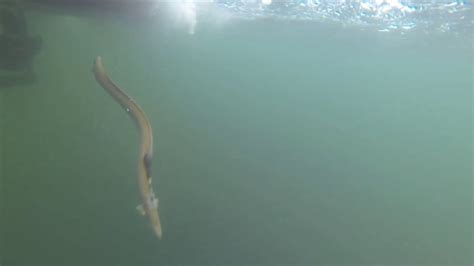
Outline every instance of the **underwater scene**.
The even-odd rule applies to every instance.
[[[142,0],[2,0],[0,10],[0,266],[96,266],[103,265],[136,266],[227,265],[240,266],[309,265],[473,265],[473,88],[473,2],[469,0]]]

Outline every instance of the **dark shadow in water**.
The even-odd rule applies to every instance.
[[[29,36],[28,33],[25,15],[22,6],[7,3],[0,5],[0,86],[6,86],[17,85],[23,83],[29,83],[35,80],[33,68],[33,59],[40,51],[42,44],[42,40],[40,36]]]

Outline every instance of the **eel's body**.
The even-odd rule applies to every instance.
[[[136,124],[140,134],[140,144],[138,166],[138,182],[141,199],[142,204],[137,207],[142,213],[148,217],[155,234],[160,239],[162,235],[162,231],[158,211],[158,200],[155,196],[151,183],[151,163],[153,155],[153,139],[151,126],[144,112],[138,104],[122,90],[116,85],[112,81],[107,75],[103,65],[101,57],[97,57],[93,66],[93,72],[96,80],[115,101],[120,104]]]

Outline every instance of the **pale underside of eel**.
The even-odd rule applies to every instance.
[[[94,62],[93,68],[93,72],[96,80],[105,90],[128,114],[134,122],[138,129],[140,137],[138,165],[138,182],[141,199],[141,204],[137,208],[141,214],[147,216],[155,234],[160,239],[162,235],[162,230],[158,212],[158,200],[155,196],[151,182],[151,163],[153,155],[153,142],[152,129],[146,115],[140,106],[111,80],[108,76],[103,66],[101,57],[97,57]]]

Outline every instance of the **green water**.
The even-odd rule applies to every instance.
[[[3,185],[4,185],[4,181],[3,156],[4,151],[3,144],[3,130],[4,132],[3,121],[4,114],[3,110],[4,106],[3,98],[3,94],[0,90],[0,230],[1,228],[0,235],[0,262],[4,261],[3,260],[4,255],[4,233],[5,229],[4,219],[5,221],[4,210],[5,205],[4,202],[5,196]]]
[[[201,25],[195,35],[188,35],[184,30],[155,24],[31,14],[30,21],[31,32],[43,36],[43,49],[35,59],[37,83],[1,89],[0,168],[2,172],[2,266],[27,265],[231,265],[471,265],[473,248],[472,186],[472,36],[381,33],[336,25],[265,20],[234,22],[224,26]],[[101,54],[112,79],[138,101],[150,119],[155,135],[154,187],[159,198],[164,238],[157,241],[145,219],[137,214],[135,207],[139,202],[136,178],[137,134],[132,122],[125,113],[96,83],[91,72],[93,58]]]

